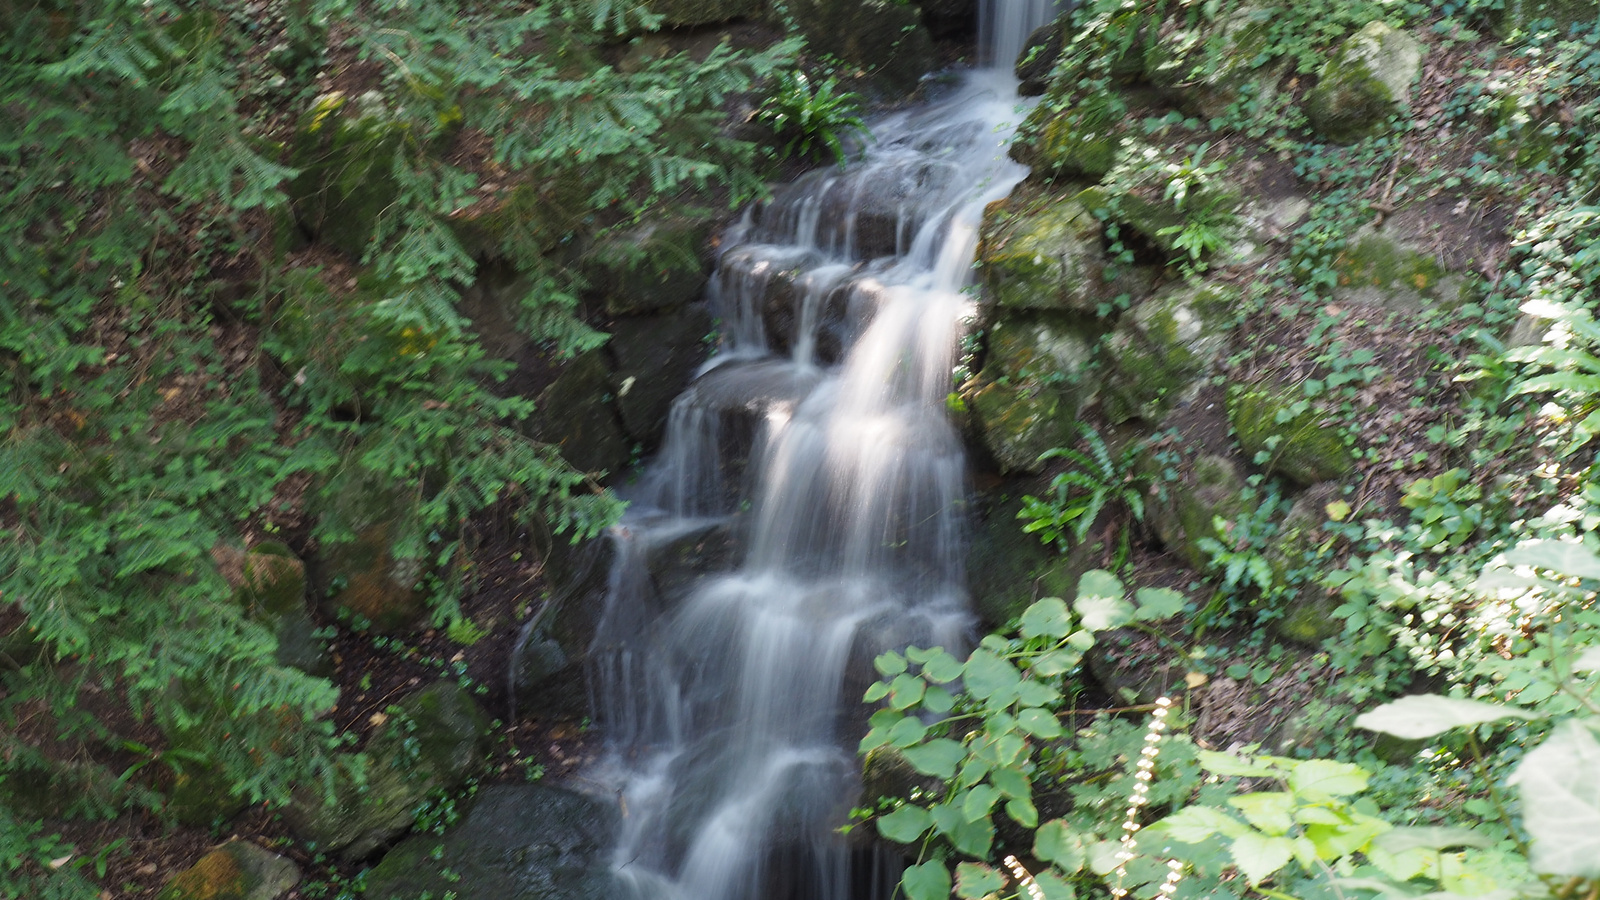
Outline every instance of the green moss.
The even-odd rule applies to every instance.
[[[1322,69],[1318,84],[1306,94],[1305,111],[1314,129],[1324,137],[1337,142],[1350,142],[1374,133],[1389,116],[1408,107],[1410,86],[1420,68],[1421,50],[1416,40],[1384,23],[1374,21],[1347,39]]]
[[[1032,168],[1035,174],[1053,177],[1100,179],[1113,168],[1124,139],[1121,128],[1111,123],[1090,124],[1078,110],[1061,110],[1048,101],[1036,106],[1022,126],[1010,152],[1012,158]]]
[[[1467,278],[1444,268],[1436,256],[1412,248],[1405,236],[1381,231],[1368,230],[1360,232],[1334,263],[1337,281],[1334,291],[1337,298],[1346,302],[1361,303],[1407,312],[1415,312],[1432,307],[1452,308],[1473,298],[1473,286]]]
[[[1229,418],[1240,444],[1251,457],[1263,460],[1262,465],[1267,472],[1280,474],[1304,485],[1343,477],[1353,471],[1355,464],[1344,429],[1329,421],[1326,415],[1299,396],[1295,390],[1279,385],[1250,386],[1236,385],[1228,391],[1227,402]]]
[[[1182,401],[1224,349],[1231,307],[1239,300],[1239,289],[1229,285],[1186,282],[1158,292],[1125,316],[1100,348],[1106,371],[1103,399],[1107,413],[1116,423],[1136,418],[1157,425],[1174,404]]]
[[[1209,555],[1199,546],[1202,539],[1220,537],[1216,521],[1230,522],[1244,513],[1246,483],[1233,463],[1225,457],[1207,454],[1199,456],[1181,466],[1176,480],[1159,480],[1163,467],[1152,455],[1142,457],[1139,464],[1140,471],[1157,480],[1158,488],[1147,503],[1147,521],[1165,546],[1186,560],[1199,571],[1209,565]]]
[[[1070,444],[1079,407],[1078,398],[1072,394],[1036,386],[1024,387],[1007,383],[989,382],[972,391],[966,399],[976,419],[984,445],[994,457],[1002,472],[1029,472],[1039,470],[1038,458],[1045,450]]]

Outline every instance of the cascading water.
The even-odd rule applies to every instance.
[[[724,347],[674,405],[663,450],[630,494],[630,510],[611,535],[617,551],[592,658],[597,714],[611,744],[609,759],[589,777],[617,789],[625,812],[615,869],[639,900],[843,900],[871,897],[875,889],[852,883],[850,848],[837,832],[859,786],[854,742],[866,711],[858,701],[877,652],[910,644],[960,646],[970,629],[961,538],[965,467],[961,444],[944,410],[961,324],[973,311],[968,287],[982,211],[1027,173],[1005,157],[1005,143],[1022,112],[1008,67],[1029,31],[1053,15],[1052,2],[993,0],[983,11],[988,58],[1005,66],[971,72],[945,100],[876,121],[865,158],[846,170],[818,170],[783,188],[727,235],[710,296],[724,322]],[[660,558],[690,546],[725,546],[725,564],[682,586],[654,577]]]

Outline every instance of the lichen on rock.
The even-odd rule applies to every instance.
[[[990,296],[1002,308],[1042,310],[1065,310],[1091,314],[1118,295],[1140,296],[1149,287],[1149,273],[1138,268],[1112,265],[1102,252],[1102,224],[1083,203],[1065,196],[1035,197],[1017,195],[989,206],[985,213],[978,255],[982,278]]]
[[[1345,430],[1293,388],[1275,383],[1257,385],[1235,385],[1228,391],[1227,404],[1229,419],[1244,450],[1259,461],[1265,471],[1282,475],[1302,485],[1341,478],[1354,470],[1355,462]]]
[[[1239,289],[1230,285],[1189,280],[1158,291],[1124,315],[1099,348],[1105,371],[1101,397],[1108,416],[1116,423],[1136,418],[1157,426],[1170,408],[1189,401],[1212,364],[1224,353],[1234,308],[1240,297]]]
[[[1305,96],[1305,112],[1313,127],[1318,133],[1336,142],[1349,142],[1371,134],[1393,113],[1409,110],[1411,85],[1420,71],[1422,47],[1414,37],[1381,21],[1373,21],[1344,41],[1322,68],[1318,84]]]

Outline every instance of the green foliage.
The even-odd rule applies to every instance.
[[[1420,479],[1410,484],[1400,502],[1402,506],[1410,510],[1413,521],[1422,527],[1421,541],[1428,549],[1441,552],[1461,545],[1473,535],[1483,518],[1483,510],[1476,504],[1482,497],[1482,489],[1466,481],[1468,474],[1465,469],[1455,468],[1431,478]]]
[[[1054,448],[1042,454],[1039,460],[1065,459],[1070,467],[1053,477],[1051,484],[1052,497],[1045,499],[1025,495],[1017,518],[1027,520],[1023,532],[1037,535],[1042,542],[1055,545],[1064,551],[1070,548],[1069,535],[1078,543],[1082,543],[1101,514],[1110,504],[1122,504],[1137,522],[1144,517],[1144,495],[1148,488],[1148,478],[1137,473],[1135,464],[1141,447],[1132,442],[1114,456],[1098,432],[1088,425],[1079,425],[1088,452],[1070,448]]]
[[[861,99],[856,93],[840,90],[836,76],[830,75],[816,82],[799,68],[783,73],[777,80],[772,93],[757,111],[758,119],[768,124],[780,140],[785,141],[784,154],[808,160],[826,150],[841,167],[846,161],[845,141],[851,138],[863,138],[869,135],[861,114]]]

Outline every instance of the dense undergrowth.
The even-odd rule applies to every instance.
[[[870,783],[894,787],[871,812],[878,833],[913,850],[902,888],[907,898],[1234,897],[1592,897],[1600,887],[1600,819],[1599,688],[1600,494],[1593,457],[1600,412],[1600,335],[1592,311],[1600,290],[1600,145],[1600,23],[1506,28],[1502,2],[1090,2],[1075,11],[1033,132],[1073,153],[1074,176],[1103,173],[1109,251],[1128,264],[1149,250],[1120,241],[1118,199],[1152,189],[1179,209],[1169,265],[1191,276],[1219,266],[1236,222],[1225,179],[1254,159],[1282,160],[1311,191],[1311,212],[1261,268],[1244,277],[1239,340],[1216,382],[1266,367],[1293,374],[1297,399],[1278,422],[1311,408],[1349,434],[1358,485],[1322,497],[1313,512],[1319,540],[1284,551],[1289,488],[1271,473],[1273,445],[1258,452],[1243,512],[1202,542],[1204,578],[1176,583],[1158,554],[1129,553],[1166,473],[1138,466],[1139,446],[1114,455],[1092,428],[1077,450],[1061,449],[1050,496],[1024,498],[1025,531],[1115,565],[1082,577],[1075,602],[1041,599],[963,660],[919,647],[879,657],[873,729],[862,745]],[[1443,195],[1457,208],[1503,209],[1512,237],[1508,255],[1479,262],[1472,301],[1411,318],[1398,345],[1380,317],[1333,301],[1359,228]],[[1376,19],[1426,37],[1434,87],[1372,134],[1338,143],[1317,136],[1301,101],[1337,42]],[[1270,732],[1271,745],[1210,745],[1198,690],[1220,681],[1280,689],[1265,703],[1291,703],[1295,716]],[[1095,696],[1085,661],[1115,633],[1144,642],[1173,673],[1161,696]],[[1178,90],[1249,72],[1269,72],[1206,118],[1172,109],[1140,82],[1189,33]],[[1333,635],[1315,649],[1296,649],[1275,626],[1319,596]],[[1138,142],[1172,149],[1155,172],[1095,143],[1120,128]],[[1183,586],[1126,591],[1122,583]],[[1156,448],[1182,438],[1145,437]]]
[[[564,0],[526,4],[486,2],[56,2],[28,0],[0,10],[0,565],[0,597],[8,635],[0,663],[0,769],[9,789],[82,790],[75,814],[92,818],[162,808],[173,779],[214,770],[220,792],[280,803],[293,787],[330,779],[340,743],[327,716],[338,695],[328,681],[276,663],[274,634],[237,602],[216,550],[272,538],[319,512],[307,539],[328,548],[352,537],[335,494],[372,485],[391,505],[396,559],[415,561],[436,624],[456,625],[456,600],[469,582],[469,519],[489,508],[564,535],[590,536],[615,519],[618,502],[520,426],[532,404],[496,390],[511,364],[489,358],[458,303],[486,258],[520,273],[524,289],[510,317],[522,334],[558,358],[603,340],[581,317],[582,276],[568,251],[688,193],[714,188],[737,204],[758,189],[755,145],[727,135],[725,102],[791,64],[797,45],[652,58],[624,70],[606,62],[607,49],[658,21],[633,4]],[[0,802],[0,896],[92,897],[109,848],[65,846],[36,815]],[[332,88],[385,112],[385,154],[351,186],[295,157],[299,113]],[[378,184],[391,193],[342,248],[305,244],[304,228],[334,191]],[[458,228],[463,208],[503,210],[492,240]],[[109,768],[104,792],[62,782],[62,753],[87,773]]]

